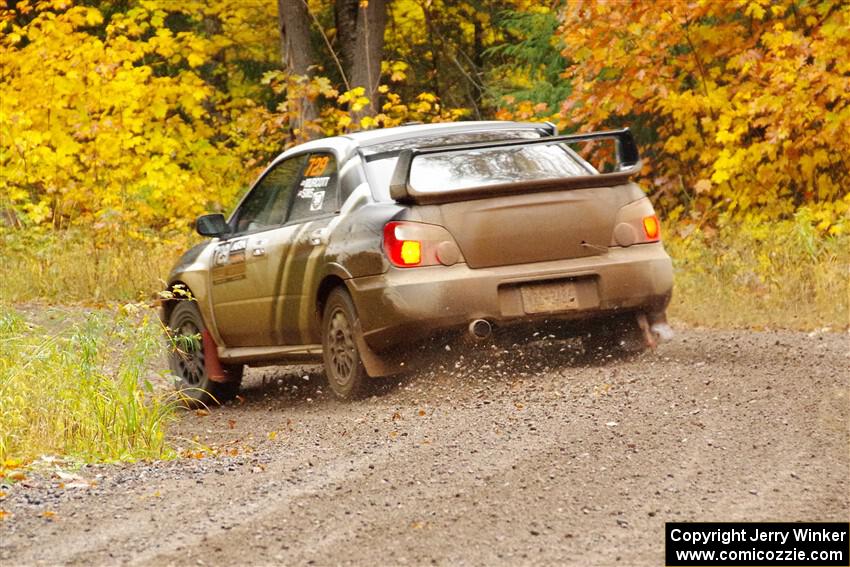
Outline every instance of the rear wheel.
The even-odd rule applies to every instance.
[[[369,382],[369,378],[360,356],[355,335],[358,319],[353,302],[349,294],[343,288],[336,288],[330,294],[324,307],[322,331],[324,364],[329,387],[339,399],[354,399],[366,395]]]
[[[188,405],[200,405],[221,404],[234,398],[238,392],[243,373],[243,365],[223,366],[226,382],[211,381],[208,372],[202,337],[202,333],[205,327],[196,303],[189,301],[181,301],[173,310],[169,319],[169,326],[171,330],[173,343],[169,357],[171,371],[180,380],[176,387],[185,397]]]

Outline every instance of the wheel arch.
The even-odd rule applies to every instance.
[[[188,284],[181,280],[177,279],[169,283],[165,291],[165,298],[161,301],[162,311],[161,320],[167,325],[173,312],[173,311],[182,299],[175,290],[184,289],[192,298],[194,295]]]
[[[331,292],[338,287],[345,289],[350,294],[346,281],[339,274],[332,273],[325,276],[321,281],[317,289],[315,304],[315,314],[316,320],[320,325],[327,300]]]
[[[206,289],[203,281],[198,278],[197,274],[187,273],[184,278],[179,276],[170,281],[166,290],[171,296],[163,299],[161,309],[161,319],[166,326],[174,309],[181,301],[194,301],[198,308],[206,328],[211,332],[217,344],[221,344],[208,301],[205,293]],[[184,289],[186,293],[174,291]]]

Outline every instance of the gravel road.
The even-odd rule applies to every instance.
[[[52,564],[209,565],[662,565],[665,521],[847,521],[850,517],[850,342],[847,334],[691,330],[682,330],[673,342],[631,360],[586,361],[574,343],[544,339],[506,349],[454,350],[415,375],[385,384],[374,398],[352,403],[338,403],[321,390],[318,369],[256,369],[248,372],[242,400],[204,415],[187,411],[174,428],[175,444],[195,452],[194,456],[168,462],[85,467],[73,476],[44,473],[6,487],[0,507],[10,514],[0,524],[0,562],[3,566]]]

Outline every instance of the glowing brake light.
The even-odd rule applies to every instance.
[[[648,240],[658,240],[660,236],[660,229],[659,222],[657,216],[653,215],[651,216],[644,217],[642,222],[645,234]]]
[[[451,234],[442,226],[426,223],[411,221],[391,221],[384,226],[383,235],[383,249],[389,260],[394,266],[404,268],[442,265],[449,266],[463,260],[461,253]]]
[[[403,238],[399,238],[398,232],[402,225],[400,222],[390,222],[385,225],[384,230],[384,245],[385,251],[390,260],[394,265],[403,267],[408,266],[414,266],[421,263],[421,242],[416,240],[408,240]]]

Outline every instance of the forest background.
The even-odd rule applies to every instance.
[[[839,0],[620,1],[440,0],[0,0],[0,302],[131,302],[153,296],[175,257],[193,241],[191,222],[204,212],[229,210],[272,156],[305,139],[410,122],[491,119],[551,121],[564,133],[630,126],[645,159],[641,182],[664,219],[664,238],[677,268],[673,318],[694,325],[847,329],[850,239],[850,4]]]

